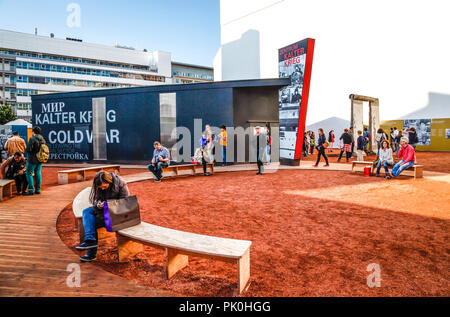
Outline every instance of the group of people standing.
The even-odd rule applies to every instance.
[[[3,179],[12,179],[15,181],[17,192],[14,194],[28,196],[36,194],[40,194],[42,181],[42,173],[41,173],[43,162],[40,161],[37,155],[40,150],[42,145],[47,143],[41,134],[41,127],[35,126],[32,130],[32,136],[29,140],[27,145],[24,139],[19,136],[18,132],[13,132],[13,136],[6,141],[4,148],[8,157],[3,160],[0,166],[1,174]],[[36,182],[33,181],[35,177]]]

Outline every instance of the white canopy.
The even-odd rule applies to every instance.
[[[32,128],[32,124],[26,121],[27,120],[20,119],[16,119],[18,120],[11,121],[5,124],[6,125],[24,125],[28,127],[26,128]]]

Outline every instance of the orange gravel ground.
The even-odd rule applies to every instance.
[[[210,177],[199,176],[164,179],[162,183],[142,182],[129,184],[130,192],[138,196],[143,221],[162,226],[196,233],[230,238],[251,240],[251,284],[244,296],[450,296],[449,274],[450,188],[448,181],[402,177],[389,181],[382,178],[370,177],[339,171],[280,170],[275,173],[256,176],[254,172],[217,173]],[[145,251],[119,264],[114,238],[108,241],[101,241],[96,264],[109,271],[139,283],[189,296],[234,296],[237,283],[237,265],[192,257],[188,267],[179,272],[169,281],[164,278],[164,252],[145,246]],[[59,217],[57,227],[62,240],[75,252],[78,237],[71,208],[66,208]],[[366,282],[368,275],[367,266],[372,263],[380,264],[381,271],[381,287],[369,288]]]

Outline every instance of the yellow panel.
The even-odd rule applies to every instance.
[[[446,139],[445,136],[446,129],[450,129],[450,118],[441,118],[439,119],[432,119],[431,124],[431,142],[429,146],[424,145],[420,145],[416,146],[416,151],[446,151],[450,152],[450,139]],[[396,126],[398,130],[403,130],[403,120],[390,120],[386,121],[382,121],[380,126],[383,130],[389,134],[390,128]]]

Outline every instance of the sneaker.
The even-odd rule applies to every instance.
[[[161,179],[157,179],[157,178],[153,181],[156,182],[161,182]]]
[[[314,167],[318,167],[318,165],[316,164],[314,165],[312,166]]]
[[[22,194],[24,196],[29,196],[34,195],[34,192],[31,192],[29,191]]]
[[[14,193],[14,195],[19,196],[23,194],[19,192],[15,192],[17,193]]]
[[[80,256],[80,261],[83,262],[91,262],[95,260],[96,260],[96,256],[91,256],[85,255],[81,257]]]
[[[98,243],[95,241],[85,241],[85,242],[77,246],[76,247],[77,250],[85,250],[93,248],[97,248],[98,247]]]
[[[339,159],[337,160],[338,164],[341,160]]]
[[[385,177],[386,179],[390,179],[393,178],[389,175],[386,175]]]
[[[204,173],[204,176],[210,176],[212,174],[206,173]]]
[[[35,192],[36,195],[37,193],[37,195],[42,193],[40,192]]]
[[[262,173],[261,172],[257,172],[256,175],[262,175]]]
[[[329,164],[325,164],[324,167],[329,167],[330,165]]]

